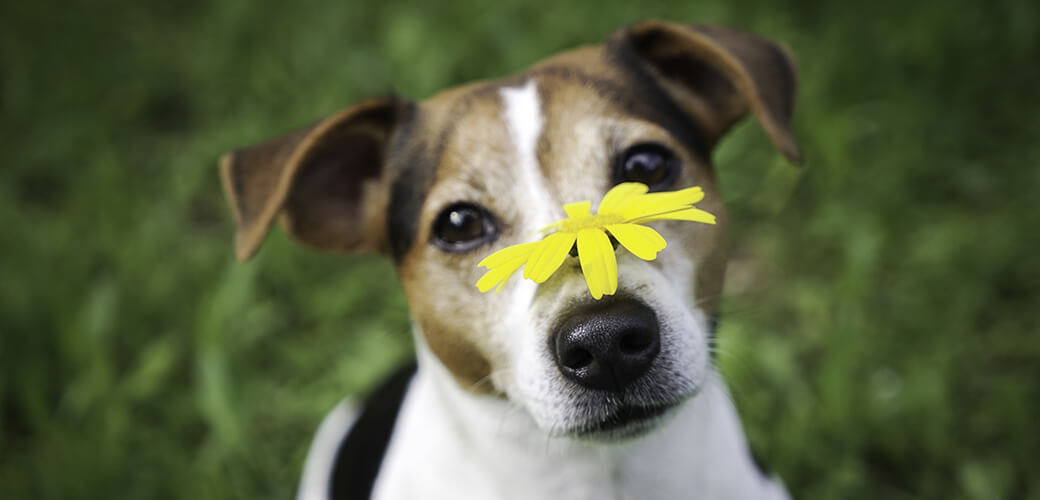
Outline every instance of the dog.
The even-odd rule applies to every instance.
[[[761,37],[717,26],[689,26],[646,20],[616,31],[604,42],[554,55],[513,76],[456,87],[419,102],[392,96],[368,100],[295,132],[229,153],[220,160],[223,181],[236,224],[236,258],[250,259],[277,216],[293,238],[320,251],[373,252],[393,258],[412,316],[417,361],[376,391],[359,415],[342,403],[321,424],[305,466],[298,498],[417,499],[788,499],[783,482],[761,471],[752,459],[734,406],[713,362],[713,338],[726,261],[726,213],[711,162],[711,150],[737,121],[753,113],[775,147],[793,163],[801,158],[790,128],[796,85],[793,61],[787,51]],[[562,203],[600,199],[610,187],[624,181],[643,182],[653,191],[702,186],[707,196],[698,206],[718,216],[717,225],[663,221],[652,224],[669,242],[656,261],[643,261],[618,248],[619,289],[615,295],[594,301],[584,283],[578,259],[572,257],[544,284],[513,277],[499,293],[481,294],[474,286],[482,272],[476,263],[499,248],[527,241],[546,225],[563,218]]]

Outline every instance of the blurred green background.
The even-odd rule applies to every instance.
[[[391,0],[377,2],[261,1],[45,1],[0,5],[0,226],[0,496],[6,499],[129,498],[290,498],[312,433],[326,411],[344,395],[359,393],[409,355],[408,312],[389,263],[376,257],[308,254],[276,230],[257,259],[245,265],[233,263],[230,218],[222,197],[215,161],[220,153],[305,124],[369,96],[395,91],[415,99],[468,80],[506,75],[558,50],[602,39],[619,26],[644,18],[723,23],[786,43],[799,60],[801,84],[795,126],[808,160],[802,170],[784,164],[752,121],[745,122],[716,150],[715,159],[733,217],[733,262],[721,329],[721,363],[754,446],[800,499],[1040,499],[1040,312],[1037,190],[1040,186],[1040,5],[1033,1],[837,2],[831,1],[559,2],[446,0],[421,7]]]

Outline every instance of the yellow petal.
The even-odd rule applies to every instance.
[[[486,292],[497,285],[499,290],[504,286],[509,277],[522,267],[540,242],[534,242],[509,246],[490,255],[477,264],[489,268],[488,272],[481,277],[476,284],[477,288],[482,292]]]
[[[623,213],[627,222],[644,222],[646,218],[687,208],[700,201],[704,198],[703,190],[699,187],[693,187],[673,192],[648,193],[637,198],[628,203]]]
[[[527,260],[528,264],[535,262],[541,259],[542,254],[546,251],[547,247],[545,243],[547,239],[543,239],[536,242],[534,249]],[[527,265],[524,269],[523,276],[526,279],[530,279],[533,267],[532,265]]]
[[[618,270],[614,249],[604,231],[596,229],[586,229],[580,231],[577,236],[577,247],[582,270],[591,294],[598,301],[604,295],[613,295],[617,289]]]
[[[534,250],[538,242],[527,243],[512,245],[493,253],[478,263],[478,266],[490,268],[498,267],[504,263],[512,261],[521,256],[526,259]]]
[[[562,265],[575,241],[577,235],[573,233],[562,233],[558,232],[549,235],[544,238],[539,252],[531,257],[528,264],[525,268],[524,276],[539,284],[544,282]]]
[[[640,218],[640,223],[649,222],[659,220],[677,220],[699,222],[710,224],[716,224],[716,217],[711,213],[695,208],[687,208],[676,211],[648,217]]]
[[[591,201],[584,201],[566,204],[563,207],[568,217],[574,219],[572,218],[586,217],[590,215]]]
[[[667,246],[664,238],[652,228],[635,224],[612,224],[605,227],[618,241],[622,245],[634,255],[644,260],[654,260],[657,254]]]
[[[646,194],[649,189],[647,185],[636,182],[627,182],[616,185],[607,192],[599,205],[597,212],[598,214],[611,213],[621,213],[629,202],[641,195]]]
[[[650,193],[640,197],[630,204],[626,213],[633,212],[643,212],[637,215],[645,215],[684,208],[690,206],[704,199],[704,193],[701,188],[697,186],[673,192],[666,192]]]
[[[526,261],[526,256],[520,256],[510,261],[504,262],[497,266],[492,268],[479,279],[475,286],[483,293],[488,291],[497,285],[499,292],[508,280]]]

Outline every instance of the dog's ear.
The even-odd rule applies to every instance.
[[[631,48],[643,66],[651,72],[680,107],[697,121],[709,141],[713,144],[751,109],[774,144],[792,162],[801,162],[801,154],[790,130],[796,87],[794,64],[789,54],[773,43],[753,35],[714,26],[684,26],[657,21],[643,21],[616,34],[614,40]]]
[[[249,259],[260,246],[275,217],[280,214],[283,225],[292,236],[311,247],[334,252],[365,251],[382,251],[386,248],[385,223],[386,190],[382,187],[387,148],[396,125],[408,104],[393,98],[367,101],[292,133],[226,154],[221,160],[223,184],[237,225],[235,238],[236,256],[241,261]]]

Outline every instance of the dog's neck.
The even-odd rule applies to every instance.
[[[727,499],[787,499],[783,487],[761,473],[750,458],[737,415],[720,377],[713,372],[703,389],[660,429],[643,438],[617,443],[586,442],[564,437],[553,437],[538,427],[523,409],[504,399],[473,394],[462,389],[424,344],[421,335],[416,335],[419,370],[408,391],[396,430],[374,490],[374,500],[425,499],[597,498],[669,499],[684,498]]]

